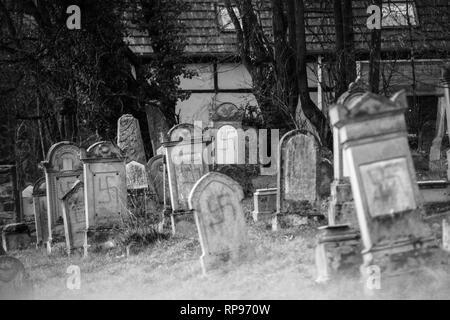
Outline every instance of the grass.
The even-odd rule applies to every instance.
[[[382,279],[382,291],[373,296],[364,295],[363,286],[358,277],[341,277],[326,285],[315,284],[315,274],[314,253],[316,229],[310,226],[303,226],[274,233],[261,226],[249,221],[248,228],[251,245],[255,253],[253,257],[237,266],[226,266],[203,277],[199,261],[201,250],[197,239],[185,239],[173,237],[168,239],[159,239],[144,248],[136,254],[128,257],[117,252],[101,253],[94,253],[85,259],[76,255],[69,258],[61,251],[49,256],[42,250],[31,250],[16,252],[12,254],[23,262],[34,284],[34,299],[226,299],[405,299],[450,299],[450,279],[447,265],[437,266],[420,277],[406,275],[398,278],[392,283]],[[66,289],[67,269],[71,265],[78,265],[81,270],[81,289],[73,291]],[[246,208],[250,208],[252,202],[247,199]]]

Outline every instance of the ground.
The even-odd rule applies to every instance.
[[[13,252],[12,256],[20,259],[28,271],[34,287],[33,298],[38,299],[223,299],[394,299],[450,299],[450,280],[448,266],[437,266],[427,270],[421,277],[413,276],[404,276],[396,279],[395,286],[389,280],[381,279],[382,291],[369,295],[365,294],[358,275],[339,278],[326,285],[315,284],[314,248],[317,225],[293,228],[274,233],[260,225],[256,225],[248,218],[250,240],[255,253],[253,257],[237,266],[229,266],[217,271],[210,272],[206,277],[202,275],[199,259],[201,251],[198,241],[194,239],[171,238],[167,240],[161,240],[128,257],[122,256],[116,252],[91,254],[89,258],[84,259],[79,256],[67,257],[62,250],[49,256],[42,250],[30,249],[25,251]],[[66,271],[70,265],[78,265],[81,270],[81,290],[67,290],[66,281],[69,276]],[[251,207],[251,199],[247,199],[246,208]]]

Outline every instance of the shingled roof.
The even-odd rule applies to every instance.
[[[383,28],[382,35],[383,40],[382,47],[383,51],[409,51],[412,42],[417,52],[431,52],[437,55],[441,52],[448,54],[450,47],[450,0],[386,0],[385,3],[403,3],[407,1],[415,5],[415,13],[418,24],[411,28],[411,39],[408,26],[399,27]],[[231,31],[225,31],[220,27],[218,15],[219,9],[222,5],[222,0],[187,0],[190,4],[190,10],[180,17],[185,26],[183,33],[187,40],[186,54],[194,56],[199,55],[236,55],[236,33]],[[334,28],[333,1],[329,0],[306,1],[307,48],[310,54],[324,54],[333,52],[335,39]],[[371,0],[354,0],[353,5],[355,44],[357,50],[361,52],[368,52],[370,48],[370,31],[366,24],[368,16],[367,9],[370,4]],[[152,53],[150,39],[131,25],[130,30],[132,35],[128,38],[130,49],[138,55],[148,55]],[[270,2],[260,0],[257,13],[264,28],[270,38],[272,21],[271,17]]]

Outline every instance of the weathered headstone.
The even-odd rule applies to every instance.
[[[48,152],[46,160],[42,163],[44,168],[46,180],[47,200],[48,205],[47,209],[48,215],[48,239],[46,239],[48,252],[51,252],[51,247],[54,236],[58,238],[64,237],[64,230],[62,214],[61,199],[69,189],[70,190],[75,182],[83,179],[83,170],[80,158],[80,149],[75,145],[67,141],[54,144]]]
[[[34,183],[33,192],[33,199],[35,220],[36,230],[36,241],[37,247],[41,245],[47,240],[48,236],[48,227],[47,204],[46,182],[45,178],[41,178]]]
[[[178,142],[182,141],[186,142],[190,141],[195,138],[194,137],[196,128],[193,124],[186,123],[182,123],[182,124],[175,125],[174,127],[169,130],[168,135],[169,141],[174,142]],[[200,133],[201,135],[201,131],[200,129]]]
[[[144,165],[135,161],[132,161],[126,165],[126,181],[127,189],[130,190],[146,189],[149,187],[147,177],[146,169]]]
[[[192,213],[189,212],[188,199],[189,195],[194,185],[203,175],[210,170],[204,158],[204,152],[206,145],[209,141],[201,139],[182,140],[167,142],[163,143],[166,151],[166,156],[172,212],[171,218],[172,222],[172,232],[175,234],[181,234],[187,236],[192,236],[196,233]]]
[[[348,175],[348,167],[343,158],[343,148],[340,139],[338,128],[333,128],[333,165],[334,179],[331,185],[331,198],[329,203],[328,218],[328,222],[331,227],[333,225],[348,224],[353,228],[359,229],[357,221],[350,181]],[[349,90],[342,94],[337,101],[336,108],[343,108],[366,93],[366,86],[360,78],[349,86]]]
[[[15,258],[8,256],[0,256],[0,299],[30,299],[31,288],[31,284],[28,280],[28,276],[26,272],[25,268],[21,261]]]
[[[168,204],[170,203],[170,196],[169,185],[168,181],[167,170],[165,170],[164,157],[163,155],[157,155],[149,160],[147,167],[148,176],[150,185],[152,184],[157,196],[160,203],[164,203],[164,198],[166,198],[165,202]]]
[[[196,183],[189,196],[189,206],[194,212],[202,250],[201,263],[204,274],[209,269],[217,267],[221,264],[229,260],[238,261],[248,253],[248,240],[244,214],[241,202],[244,197],[242,187],[232,179],[225,175],[213,172],[205,175]]]
[[[8,165],[2,165],[0,168],[0,224],[5,224],[17,222],[21,220],[20,211],[20,194],[18,188],[17,178],[16,171],[16,167]]]
[[[34,220],[33,195],[32,197],[33,190],[33,186],[29,185],[23,190],[22,191],[22,204],[23,220],[26,222],[33,222]]]
[[[85,253],[87,249],[85,246],[86,242],[85,239],[87,230],[85,209],[84,186],[83,182],[77,181],[73,186],[62,198],[62,207],[64,223],[66,244],[66,249],[69,256],[74,249],[84,248]]]
[[[10,224],[3,227],[2,232],[2,243],[3,249],[7,252],[9,251],[20,250],[28,248],[31,242],[31,238],[29,229],[26,223],[16,223],[14,224]]]
[[[362,271],[374,264],[380,266],[384,272],[411,268],[410,262],[420,264],[419,256],[430,252],[429,248],[435,248],[436,244],[429,228],[421,221],[422,201],[417,182],[413,162],[409,148],[404,111],[408,108],[405,92],[400,92],[390,99],[370,93],[365,94],[353,100],[342,108],[335,105],[330,110],[330,118],[333,125],[338,128],[340,141],[343,145],[344,159],[348,162],[351,183],[364,249],[363,253],[364,263]]]
[[[126,162],[128,163],[134,161],[142,164],[146,164],[146,158],[144,146],[138,119],[134,118],[131,114],[127,114],[120,117],[118,121],[118,125],[117,142],[118,147],[125,152],[126,156]]]
[[[254,222],[263,221],[270,221],[273,215],[276,211],[277,188],[272,188],[268,189],[258,189],[254,194],[254,210],[252,214]]]
[[[86,209],[87,225],[87,230],[88,234],[95,233],[98,229],[107,230],[120,225],[126,217],[127,191],[126,176],[125,155],[116,145],[111,142],[102,141],[91,145],[86,151],[82,149],[81,158],[84,168],[84,182]],[[85,243],[85,249],[89,245]]]
[[[358,232],[347,225],[335,225],[331,226],[320,227],[315,252],[315,260],[317,271],[317,275],[316,282],[321,283],[327,282],[338,273],[342,274],[343,272],[358,273],[362,261],[360,236]]]
[[[278,230],[279,220],[282,216],[292,214],[308,216],[313,214],[317,201],[321,199],[320,190],[321,161],[320,150],[320,146],[316,139],[312,134],[299,130],[293,130],[284,135],[280,142],[279,150],[278,177],[277,211],[273,221],[273,230]]]

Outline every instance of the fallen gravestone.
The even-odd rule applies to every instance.
[[[189,196],[189,208],[194,211],[195,219],[202,249],[202,255],[200,259],[203,272],[215,268],[228,261],[238,262],[248,254],[248,240],[244,214],[241,202],[244,197],[242,187],[232,179],[225,175],[213,172],[205,175],[196,183]]]

